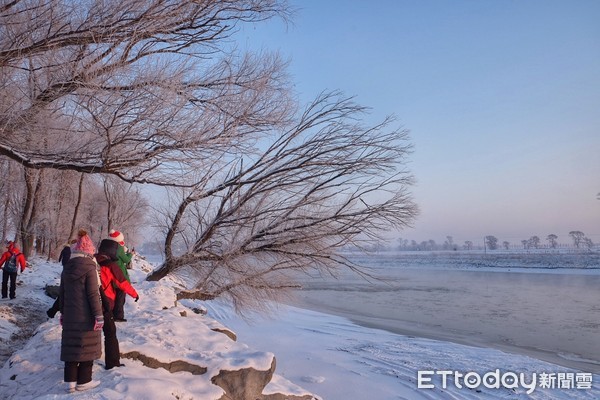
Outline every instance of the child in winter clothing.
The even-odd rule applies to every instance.
[[[0,269],[3,269],[1,294],[3,299],[7,298],[8,293],[10,295],[10,299],[14,299],[16,296],[16,280],[19,266],[22,274],[26,266],[26,260],[24,256],[12,241],[7,241],[7,251],[3,253],[0,259]],[[8,284],[10,280],[10,292],[8,289]]]
[[[133,254],[126,250],[123,233],[115,230],[110,230],[108,239],[118,243],[117,256],[117,263],[128,282],[130,282],[129,272],[128,274],[127,266],[131,261]],[[124,314],[124,306],[126,299],[126,293],[114,285],[115,293],[115,302],[113,310],[113,317],[116,322],[126,322]]]

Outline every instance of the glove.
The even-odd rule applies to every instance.
[[[96,316],[95,319],[95,324],[93,330],[96,331],[97,331],[102,329],[104,324],[104,320],[103,316]]]
[[[138,302],[139,298],[139,294],[135,299],[135,302]]]

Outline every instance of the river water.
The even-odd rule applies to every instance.
[[[296,292],[291,303],[297,306],[347,317],[356,323],[405,335],[430,338],[477,346],[494,348],[509,352],[528,355],[549,362],[587,372],[600,373],[600,268],[598,255],[565,254],[557,255],[538,254],[508,255],[429,255],[382,254],[356,259],[381,279],[368,281],[354,275],[344,275],[335,279],[314,278],[303,281],[303,289]]]

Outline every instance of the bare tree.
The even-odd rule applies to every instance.
[[[456,247],[453,241],[453,237],[451,236],[446,236],[446,240],[444,243],[443,248],[446,250],[456,250]]]
[[[49,260],[56,257],[64,244],[74,235],[73,226],[75,222],[74,217],[77,213],[78,206],[76,200],[78,192],[76,183],[80,183],[83,175],[70,171],[50,170],[46,170],[45,178],[48,182],[43,193],[43,197],[42,208],[40,218],[35,228],[36,240],[38,244],[38,254],[44,253],[39,248],[40,241],[43,246]],[[82,175],[78,180],[77,175]]]
[[[12,213],[19,216],[20,220],[14,228],[21,226],[17,231],[22,233],[17,239],[22,241],[23,252],[29,257],[35,250],[38,254],[47,253],[48,258],[53,258],[64,243],[74,235],[73,230],[81,224],[89,229],[99,223],[100,219],[96,218],[89,219],[88,215],[80,216],[81,205],[84,201],[88,202],[93,201],[94,192],[83,188],[83,174],[70,171],[64,171],[47,169],[39,170],[31,170],[25,169],[25,171],[32,172],[32,177],[27,176],[22,185],[27,188],[17,190],[20,185],[15,185],[11,188],[14,206]],[[97,196],[101,201],[103,196]]]
[[[532,236],[528,241],[530,247],[537,248],[535,249],[539,248],[540,240],[541,239],[537,236]]]
[[[23,171],[26,190],[25,195],[25,199],[22,210],[17,233],[21,243],[23,252],[27,257],[31,254],[33,247],[35,237],[34,230],[37,214],[40,205],[40,201],[43,191],[43,170],[35,170],[28,168],[24,168]]]
[[[149,210],[149,205],[148,203],[138,188],[113,176],[104,176],[103,183],[104,195],[107,205],[106,209],[107,211],[106,222],[107,232],[115,228],[122,232],[126,236],[127,242],[136,236],[145,223],[145,217]]]
[[[106,225],[107,203],[104,197],[104,191],[101,179],[86,179],[83,191],[83,200],[81,205],[80,216],[78,227],[83,228],[87,230],[91,238],[99,244],[100,240],[105,237],[108,232]]]
[[[76,183],[72,172],[46,169],[40,170],[24,169],[5,159],[7,163],[2,166],[3,177],[0,193],[3,210],[3,235],[5,239],[10,234],[10,238],[19,242],[25,255],[29,257],[34,250],[40,253],[47,252],[50,258],[60,244],[69,238],[69,223],[73,217],[73,207],[76,207],[73,194]]]
[[[407,250],[409,245],[409,241],[408,239],[398,238],[397,240],[398,246],[398,250]]]
[[[38,178],[41,169],[71,170],[91,174],[102,173],[115,175],[128,182],[152,182],[164,185],[193,186],[189,172],[203,167],[210,159],[233,149],[245,148],[257,136],[286,121],[293,109],[283,62],[274,54],[237,54],[227,42],[240,23],[261,21],[275,16],[288,17],[286,2],[274,0],[189,1],[135,0],[112,0],[101,2],[69,2],[50,0],[45,2],[13,1],[0,6],[0,155],[13,160],[23,167],[26,185],[16,228],[23,241],[24,251],[29,254],[34,235],[37,206],[35,200],[45,180]]]
[[[77,187],[77,200],[75,204],[73,213],[68,237],[73,238],[77,229],[77,221],[83,197],[83,186],[85,177],[85,173],[81,173],[79,179],[79,183]]]
[[[549,246],[554,249],[555,248],[557,247],[557,242],[558,236],[554,234],[549,234],[546,238],[546,239],[549,243]]]
[[[580,246],[582,243],[585,237],[585,235],[583,232],[579,231],[570,231],[568,235],[572,237],[575,247],[578,248],[580,248]]]
[[[23,196],[21,194],[23,185],[22,180],[18,175],[18,170],[16,164],[8,160],[0,160],[0,173],[4,179],[0,179],[0,205],[2,208],[2,245],[9,237],[13,240],[17,229],[20,212],[22,211],[20,205],[22,202],[18,200]]]
[[[159,279],[167,274],[193,272],[197,279],[195,288],[208,297],[227,296],[237,305],[263,307],[265,299],[274,298],[285,289],[294,286],[298,272],[314,271],[335,275],[340,268],[348,268],[358,271],[358,267],[338,252],[342,246],[351,245],[360,247],[378,242],[383,229],[404,227],[411,222],[418,212],[407,191],[413,179],[404,168],[404,162],[410,151],[406,131],[388,128],[390,119],[375,127],[364,127],[356,121],[365,110],[349,100],[330,93],[317,99],[291,128],[286,131],[263,152],[255,157],[232,158],[226,177],[214,180],[224,170],[220,165],[206,171],[200,180],[206,183],[183,198],[169,226],[165,249],[166,263],[149,278]],[[174,239],[183,234],[191,235],[188,248],[178,257],[173,250]]]
[[[285,0],[109,0],[101,2],[69,2],[50,0],[44,2],[12,1],[0,8],[0,153],[32,172],[50,168],[82,173],[112,175],[130,183],[148,183],[180,189],[182,198],[168,219],[165,243],[166,263],[152,277],[157,279],[171,273],[193,273],[187,277],[192,286],[210,296],[228,296],[238,305],[253,306],[294,284],[295,273],[313,270],[334,275],[341,268],[359,269],[336,251],[345,245],[367,246],[379,240],[384,229],[405,227],[418,213],[408,191],[413,179],[404,167],[410,148],[405,131],[389,128],[392,119],[368,128],[359,123],[364,109],[337,95],[320,96],[296,119],[297,105],[292,96],[284,62],[275,54],[239,54],[230,41],[239,24],[290,15]],[[79,225],[91,224],[114,210],[96,198],[83,203]],[[104,226],[90,225],[91,234],[102,234]],[[24,214],[35,208],[25,207],[22,226],[32,219]],[[36,187],[32,178],[27,194],[35,193]]]
[[[36,3],[21,1],[9,2],[0,8],[0,133],[0,153],[31,169],[49,168],[72,169],[80,172],[113,174],[129,182],[153,182],[161,184],[191,186],[187,173],[198,168],[215,154],[248,145],[246,138],[268,130],[288,119],[292,109],[283,62],[275,54],[241,55],[228,50],[232,46],[227,42],[240,23],[259,21],[276,16],[288,17],[286,2],[274,0],[189,1],[135,0],[112,0],[101,2],[69,2],[50,0]]]
[[[503,247],[505,250],[509,250],[510,246],[510,242],[506,241],[503,241],[502,243],[503,245]]]
[[[488,249],[492,250],[496,250],[498,246],[498,240],[495,236],[491,235],[485,236],[484,241],[484,242]]]
[[[472,250],[473,248],[473,242],[471,241],[465,241],[463,247],[467,250]]]

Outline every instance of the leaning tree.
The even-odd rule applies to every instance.
[[[276,53],[239,53],[232,42],[239,25],[279,17],[287,20],[292,13],[284,0],[112,0],[83,2],[16,0],[0,4],[0,154],[23,167],[23,176],[29,178],[20,236],[32,235],[31,216],[40,175],[45,168],[115,176],[128,183],[164,186],[178,200],[165,216],[165,262],[150,278],[157,279],[174,273],[186,278],[186,285],[210,296],[228,296],[237,304],[254,305],[293,285],[298,272],[336,273],[341,267],[361,270],[338,251],[347,244],[358,246],[378,239],[385,230],[409,225],[418,211],[408,191],[413,178],[405,168],[410,146],[405,131],[392,126],[392,118],[370,127],[362,122],[366,110],[338,93],[322,94],[303,110],[294,97],[284,63]]]
[[[374,127],[365,127],[356,120],[365,109],[334,93],[320,97],[286,130],[260,152],[227,157],[223,155],[221,162],[207,167],[198,178],[199,184],[182,196],[166,230],[165,263],[148,278],[155,280],[174,273],[193,278],[193,285],[206,299],[225,295],[236,305],[260,307],[264,302],[294,285],[300,273],[318,272],[335,275],[340,268],[348,268],[360,273],[361,269],[338,251],[344,246],[361,247],[380,240],[385,229],[405,227],[415,216],[418,211],[407,190],[413,179],[403,166],[411,149],[405,130],[389,128],[390,119]],[[173,243],[177,237],[185,240],[186,245],[182,255],[173,252]]]

